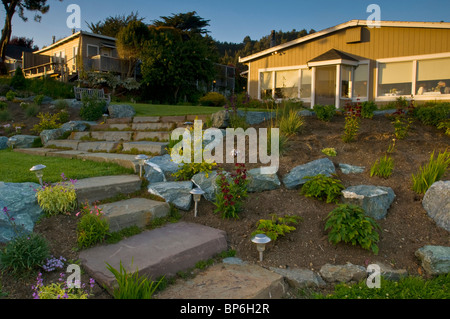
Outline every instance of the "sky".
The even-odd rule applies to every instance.
[[[144,22],[149,23],[163,16],[194,11],[202,18],[210,21],[209,29],[211,38],[223,42],[241,43],[247,35],[253,40],[258,40],[265,36],[270,34],[271,30],[284,31],[311,29],[318,31],[355,19],[361,19],[366,20],[373,12],[367,12],[367,7],[371,4],[377,4],[380,8],[381,20],[404,21],[413,21],[450,22],[450,0],[444,0],[435,2],[418,0],[313,0],[308,1],[298,0],[277,0],[273,1],[261,0],[221,0],[115,0],[48,0],[50,7],[49,12],[43,15],[40,23],[34,22],[34,12],[25,12],[29,22],[23,22],[16,12],[13,21],[13,36],[24,36],[34,40],[34,44],[41,48],[52,43],[52,35],[59,39],[70,35],[71,31],[66,22],[71,12],[67,13],[67,7],[71,4],[77,4],[81,9],[81,30],[88,31],[87,23],[101,21],[110,16],[127,15],[133,12],[138,12],[140,17],[145,18]],[[0,13],[1,29],[5,18],[5,9],[1,6]]]

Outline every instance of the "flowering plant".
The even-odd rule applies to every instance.
[[[92,295],[92,291],[94,287],[95,283],[94,279],[90,278],[89,285],[90,288],[88,292],[86,284],[80,284],[80,288],[70,287],[68,285],[66,280],[65,282],[65,273],[60,273],[59,283],[52,283],[44,286],[43,282],[42,273],[39,273],[36,279],[36,284],[31,287],[33,291],[33,298],[36,299],[88,299]]]
[[[218,172],[218,177],[216,181],[219,190],[216,196],[215,206],[217,207],[214,212],[217,213],[221,211],[223,218],[232,218],[239,219],[239,213],[242,207],[243,200],[248,196],[247,191],[247,186],[249,182],[247,178],[247,171],[244,164],[235,163],[236,172],[231,174],[230,180],[222,170]]]
[[[362,109],[361,105],[358,100],[357,105],[350,104],[346,105],[346,112],[345,123],[344,134],[342,138],[345,143],[352,142],[355,138],[356,134],[357,134],[360,127],[361,113],[361,109]]]
[[[95,205],[93,210],[87,203],[83,207],[81,211],[76,214],[77,217],[81,216],[77,229],[77,240],[79,248],[87,248],[92,246],[104,240],[106,236],[109,232],[109,221],[105,218],[103,213],[99,207]]]
[[[44,186],[36,190],[36,195],[38,202],[40,206],[48,217],[51,216],[63,213],[69,213],[77,207],[76,192],[74,186],[77,181],[72,179],[68,182],[63,172],[61,175],[62,181],[57,183],[53,185],[45,183]]]

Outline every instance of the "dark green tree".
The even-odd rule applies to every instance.
[[[27,21],[28,19],[25,15],[25,11],[35,11],[34,21],[40,22],[41,18],[42,18],[41,14],[47,13],[49,9],[49,5],[47,5],[47,0],[1,0],[6,14],[5,19],[4,28],[3,26],[0,42],[0,55],[2,62],[2,71],[5,72],[6,68],[4,67],[4,63],[6,55],[6,48],[10,40],[12,32],[12,20],[15,13],[18,12],[19,16],[23,21]]]
[[[156,27],[171,27],[181,31],[186,34],[199,34],[204,35],[210,32],[205,28],[209,26],[210,20],[206,20],[197,15],[196,10],[191,12],[175,14],[169,17],[163,16],[159,18],[162,20],[154,20],[152,24]]]
[[[136,13],[133,12],[127,16],[123,15],[109,16],[105,20],[94,23],[87,23],[89,28],[92,33],[113,37],[117,37],[121,29],[127,26],[131,22],[143,22],[144,18],[140,18],[137,11]]]

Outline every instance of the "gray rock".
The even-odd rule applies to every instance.
[[[225,110],[221,110],[223,111],[220,111],[211,115],[212,127],[219,128],[219,129],[223,128],[223,129],[228,127],[229,125],[229,115],[227,111]]]
[[[15,234],[14,229],[7,217],[2,210],[4,207],[8,208],[10,217],[15,219],[15,223],[19,231],[27,233],[31,233],[37,220],[42,216],[43,212],[37,203],[35,190],[41,186],[35,183],[8,183],[0,182],[0,242],[5,243],[11,240]]]
[[[305,184],[308,180],[304,177],[315,176],[321,174],[328,176],[336,173],[335,168],[333,163],[330,159],[326,158],[321,158],[323,159],[316,160],[303,165],[300,165],[296,167],[283,177],[283,182],[287,189],[294,189],[301,185]]]
[[[8,148],[8,138],[4,136],[0,136],[0,150],[2,150]]]
[[[390,266],[383,263],[377,262],[376,263],[379,267],[380,265],[381,276],[386,279],[388,280],[397,281],[404,277],[408,275],[407,270],[403,269],[394,269]]]
[[[341,164],[340,162],[339,167],[344,174],[354,174],[363,173],[365,169],[365,167],[349,165],[350,164]]]
[[[439,181],[432,184],[430,188],[426,192],[422,202],[423,207],[427,212],[428,216],[434,220],[438,226],[443,228],[450,232],[450,181]]]
[[[193,183],[190,181],[185,182],[163,182],[150,184],[148,187],[148,191],[153,194],[162,198],[167,202],[172,204],[176,207],[182,210],[187,211],[190,209],[192,201],[192,196],[190,193],[193,187]]]
[[[364,267],[348,263],[345,265],[336,265],[326,264],[322,266],[319,272],[320,276],[327,282],[332,283],[336,283],[355,281],[357,282],[367,277],[366,269]]]
[[[366,185],[360,185],[356,186],[352,186],[342,191],[342,199],[343,203],[348,204],[357,205],[361,207],[365,210],[366,215],[378,220],[384,218],[387,214],[389,208],[396,196],[394,192],[390,187]]]
[[[249,181],[248,192],[260,192],[273,190],[277,189],[282,185],[276,173],[272,174],[261,174],[261,168],[256,168],[248,171]]]
[[[245,117],[247,124],[251,125],[255,125],[260,124],[271,119],[275,116],[275,113],[271,112],[261,112],[247,111],[247,112],[240,110],[239,109],[238,114],[241,117]]]
[[[135,116],[136,115],[136,111],[135,110],[132,106],[124,104],[118,104],[116,105],[109,105],[108,108],[108,112],[110,116],[110,118],[131,118]]]
[[[182,165],[176,163],[171,160],[171,156],[168,154],[161,156],[156,156],[146,161],[145,170],[145,177],[150,183],[154,183],[168,181],[175,181],[173,174],[179,171]]]
[[[42,142],[44,145],[47,144],[48,141],[57,139],[63,135],[63,130],[59,128],[57,129],[45,130],[40,133],[40,137]]]
[[[302,110],[297,113],[301,116],[314,116],[315,114],[315,113],[309,110]]]
[[[415,256],[419,258],[422,262],[422,266],[425,270],[425,271],[431,275],[438,275],[443,274],[450,273],[450,247],[440,246],[433,246],[430,245],[422,247],[415,252]]]
[[[24,135],[15,135],[14,138],[18,140],[17,141],[13,148],[32,148],[34,141],[38,138],[40,138],[38,136]],[[11,145],[9,139],[7,144],[9,148]]]
[[[191,180],[196,186],[202,189],[205,193],[203,196],[206,200],[213,202],[214,202],[216,198],[217,188],[216,180],[219,174],[215,171],[213,171],[207,174],[205,172],[201,172],[193,176]]]
[[[229,264],[240,265],[244,265],[247,263],[242,260],[242,259],[235,257],[229,257],[225,258],[221,261],[225,264]]]
[[[89,126],[97,125],[97,123],[92,121],[69,121],[71,122],[64,123],[60,128],[63,132],[64,133],[68,131],[75,131],[82,132],[87,130],[91,127]]]
[[[301,269],[297,268],[291,269],[284,269],[272,267],[271,266],[270,270],[284,277],[288,284],[293,288],[303,288],[318,287],[326,285],[325,281],[316,273],[308,269]]]

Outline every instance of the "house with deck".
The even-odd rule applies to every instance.
[[[374,27],[363,20],[353,20],[297,39],[280,45],[274,45],[269,49],[238,59],[247,66],[248,93],[252,98],[301,99],[305,106],[326,105],[344,106],[348,102],[373,100],[379,103],[394,101],[400,97],[421,101],[436,100],[441,101],[445,100],[450,101],[450,23],[438,22],[415,22],[381,21],[378,27]]]
[[[84,31],[80,31],[56,42],[53,37],[53,44],[34,52],[24,52],[22,60],[22,68],[26,78],[35,78],[45,76],[54,77],[66,81],[76,80],[81,72],[111,72],[124,77],[128,70],[128,61],[119,58],[116,46],[116,39],[111,37],[90,33]]]

